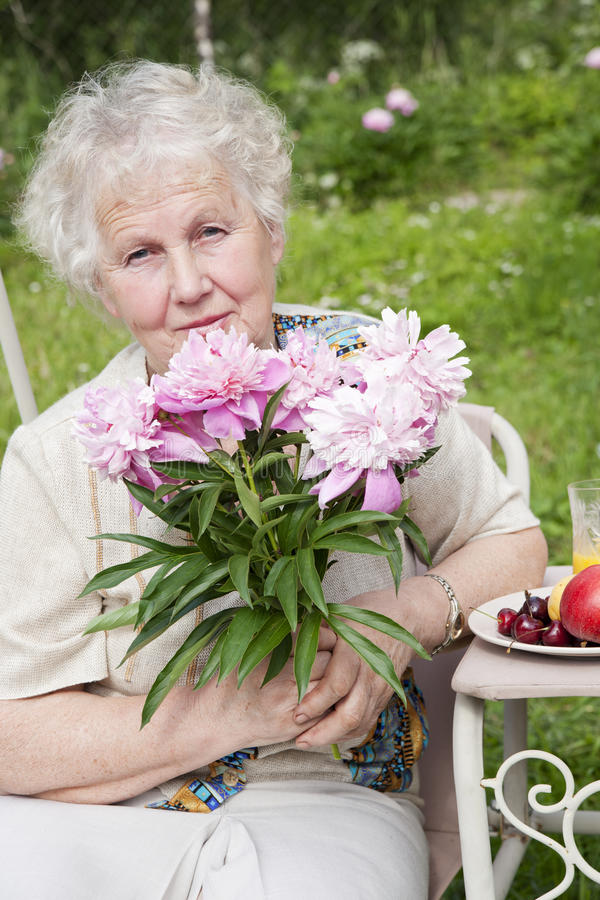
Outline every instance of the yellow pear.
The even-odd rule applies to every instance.
[[[554,586],[548,599],[548,614],[551,620],[560,621],[560,604],[563,592],[567,584],[574,576],[571,574],[564,577]]]

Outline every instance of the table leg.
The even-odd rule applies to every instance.
[[[464,694],[457,694],[454,711],[453,738],[454,772],[459,824],[465,894],[466,900],[494,900],[494,886],[485,789],[480,785],[484,776],[483,763],[483,729],[484,701]]]

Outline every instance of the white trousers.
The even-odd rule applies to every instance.
[[[420,810],[409,799],[396,800],[357,785],[326,781],[304,780],[250,784],[210,815],[144,809],[142,804],[159,796],[153,792],[123,803],[108,806],[73,804],[15,796],[0,796],[0,898],[13,900],[196,900],[202,890],[202,900],[423,900],[427,897],[428,857]]]

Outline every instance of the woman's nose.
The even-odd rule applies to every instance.
[[[193,303],[207,295],[212,289],[212,282],[206,265],[202,258],[189,247],[179,248],[172,253],[169,262],[170,286],[171,300],[180,303]]]

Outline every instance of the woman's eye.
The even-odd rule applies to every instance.
[[[146,248],[142,248],[129,254],[127,258],[128,263],[147,259],[150,251]]]
[[[209,238],[217,236],[223,232],[223,229],[217,226],[204,226],[199,233],[200,237]]]

